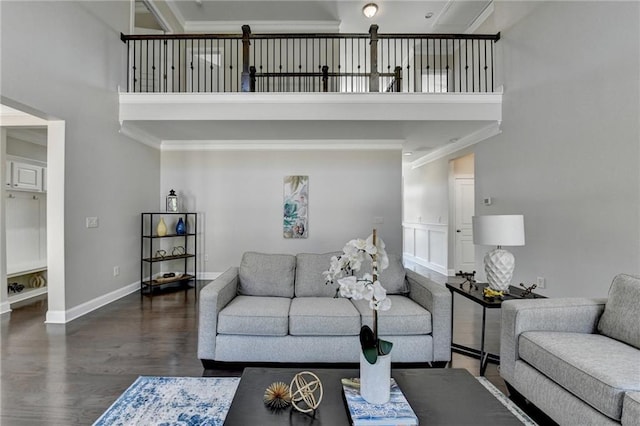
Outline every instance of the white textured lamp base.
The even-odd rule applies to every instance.
[[[503,249],[497,248],[487,253],[484,258],[485,272],[488,284],[491,289],[499,291],[504,291],[508,292],[512,278],[515,264],[515,258],[511,253]]]

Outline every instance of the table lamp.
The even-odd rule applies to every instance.
[[[522,215],[485,215],[472,217],[473,241],[475,245],[493,245],[498,247],[487,253],[484,259],[484,265],[487,281],[491,289],[508,292],[514,269],[515,261],[514,255],[501,247],[504,246],[521,246],[525,244],[524,227],[524,220]]]

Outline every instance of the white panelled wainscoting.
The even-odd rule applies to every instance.
[[[448,260],[448,224],[441,224],[409,223],[405,222],[403,225],[403,258],[410,261],[445,275],[449,275],[447,268]]]

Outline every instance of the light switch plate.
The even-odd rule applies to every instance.
[[[86,217],[86,227],[89,228],[96,228],[99,226],[98,217]]]

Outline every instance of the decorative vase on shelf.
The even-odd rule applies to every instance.
[[[181,216],[178,221],[176,227],[176,234],[181,235],[185,235],[186,233],[186,226]]]
[[[376,361],[373,365],[366,359],[361,350],[360,355],[360,392],[362,397],[368,402],[372,404],[384,404],[388,402],[390,398],[391,372],[391,355],[378,356]]]
[[[163,217],[161,217],[159,222],[157,226],[157,235],[162,237],[167,235],[167,227]]]

